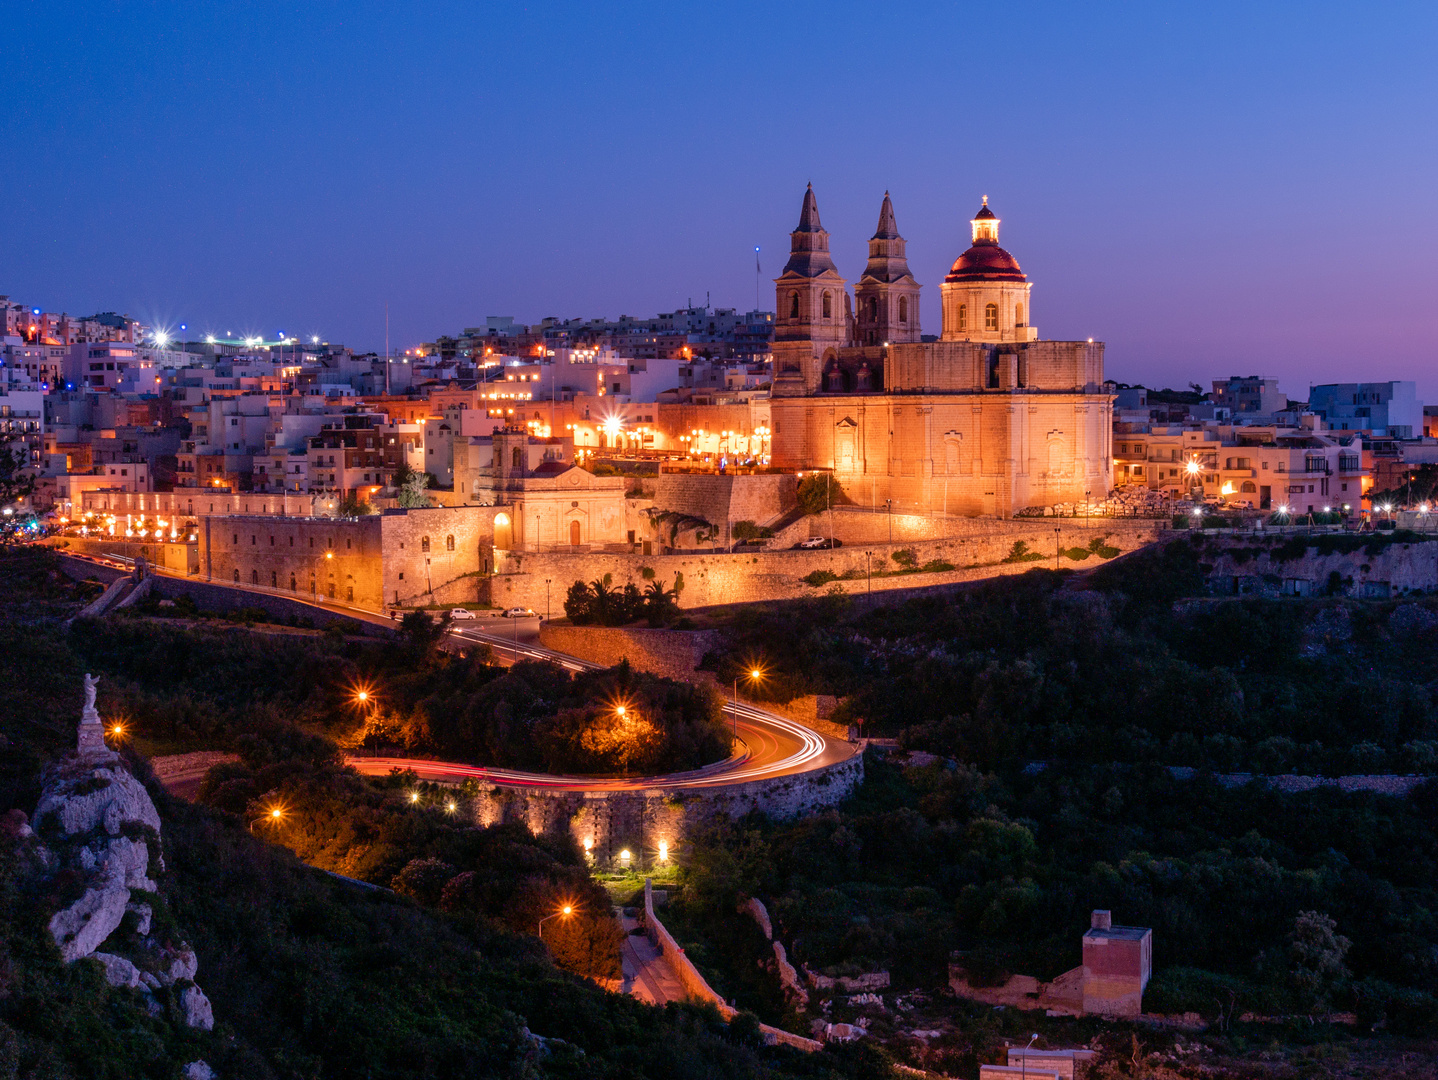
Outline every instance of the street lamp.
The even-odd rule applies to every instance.
[[[734,690],[731,713],[732,721],[732,736],[737,740],[737,708],[738,702],[737,687],[740,676],[736,674],[734,681]],[[756,666],[752,668],[744,677],[752,683],[756,683],[763,679],[764,672]]]
[[[283,819],[285,812],[283,807],[277,806],[271,808],[264,814],[252,820],[249,825],[249,830],[253,835],[255,824],[262,821],[268,821],[272,823],[277,823]]]
[[[1055,571],[1059,571],[1059,562],[1061,549],[1060,544],[1061,527],[1056,525],[1054,529],[1056,540]]]
[[[1021,1080],[1026,1076],[1026,1070],[1027,1052],[1033,1045],[1039,1036],[1037,1033],[1034,1033],[1025,1048],[1025,1052],[1021,1057]]]
[[[546,589],[546,622],[550,621],[551,616],[550,595],[550,591],[551,579],[545,579]]]
[[[572,906],[566,904],[560,910],[540,919],[538,923],[537,934],[542,942],[542,932],[544,923],[556,917],[567,917],[571,915],[573,911]]]

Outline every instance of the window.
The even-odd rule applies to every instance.
[[[868,302],[869,314],[870,321],[877,321],[879,313],[879,305],[876,297],[870,297]]]
[[[967,307],[965,303],[958,306],[958,329],[965,330],[967,321]]]
[[[522,452],[521,448],[516,446],[512,450],[512,467],[517,469],[522,467]]]
[[[793,290],[790,295],[790,313],[789,317],[792,319],[798,319],[800,316],[799,303],[799,293]]]
[[[421,552],[430,552],[430,538],[426,535],[421,538]]]
[[[822,296],[822,318],[827,319],[832,318],[832,294],[826,290]]]
[[[1019,327],[1024,326],[1024,311],[1022,303],[1016,304],[1015,313],[1015,325]]]
[[[278,587],[278,579],[276,571],[272,571],[271,576],[271,587]]]
[[[446,550],[450,551],[454,551],[456,547],[455,537],[451,534],[446,537]]]
[[[1241,485],[1240,489],[1242,493],[1256,493],[1257,487],[1255,483],[1251,481],[1244,481]]]
[[[348,550],[352,549],[352,540],[347,538],[346,543],[346,549]]]
[[[997,331],[998,327],[998,305],[991,303],[985,306],[985,330]]]
[[[908,306],[907,297],[899,297],[899,320],[900,324],[907,324],[908,320]]]
[[[233,572],[233,579],[235,583],[240,583],[240,572],[237,567]]]
[[[237,546],[238,542],[238,534],[232,534],[232,546]]]

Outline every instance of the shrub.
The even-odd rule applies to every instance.
[[[917,561],[915,553],[912,549],[901,549],[892,553],[891,557],[896,564],[904,571],[912,571],[917,569]]]
[[[1040,561],[1046,558],[1042,553],[1029,551],[1027,542],[1018,540],[1013,543],[1010,553],[1001,561],[1005,563],[1018,563],[1036,561]]]
[[[816,587],[839,580],[839,577],[831,571],[826,569],[820,569],[812,572],[801,579],[810,586]]]

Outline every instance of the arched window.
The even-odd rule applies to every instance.
[[[278,579],[276,571],[272,571],[271,576],[271,587],[278,587]]]
[[[1240,489],[1242,493],[1256,493],[1257,487],[1253,481],[1244,481],[1241,485]]]
[[[295,575],[292,573],[290,576],[290,584],[289,586],[292,592],[295,592],[297,588],[297,583]]]
[[[907,324],[908,320],[908,308],[907,297],[899,297],[899,320],[900,324]]]
[[[792,291],[790,295],[790,311],[789,318],[796,319],[800,318],[799,295],[798,291]]]
[[[421,541],[421,548],[422,552],[430,552],[430,539],[428,535],[423,535]]]
[[[233,573],[233,579],[235,583],[240,583],[240,572],[238,568],[236,568]]]
[[[822,318],[827,319],[832,318],[832,294],[826,290],[822,296]]]
[[[512,467],[517,469],[522,467],[522,449],[517,446],[512,449]]]
[[[456,547],[455,538],[452,534],[446,536],[446,550],[450,551],[454,551]]]
[[[871,321],[877,321],[879,314],[879,305],[876,297],[870,297],[868,305],[869,309],[869,317]]]
[[[258,570],[252,570],[252,584],[257,585],[259,584],[259,577]]]
[[[1021,327],[1025,325],[1024,320],[1024,312],[1023,303],[1016,304],[1015,313],[1015,324],[1017,327]]]
[[[964,330],[967,328],[967,308],[965,304],[960,304],[958,310],[958,330]]]
[[[991,330],[996,331],[998,328],[998,305],[991,303],[985,306],[985,330]]]

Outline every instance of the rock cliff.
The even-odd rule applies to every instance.
[[[210,1002],[194,981],[199,964],[193,950],[185,942],[152,933],[156,908],[164,903],[154,875],[164,875],[160,815],[144,786],[125,768],[120,756],[106,747],[94,700],[96,680],[86,675],[86,702],[78,730],[77,749],[47,770],[32,825],[22,820],[9,823],[9,833],[27,842],[35,872],[55,879],[62,875],[74,881],[73,901],[53,914],[47,926],[66,963],[90,959],[99,964],[109,985],[135,991],[137,1004],[155,1016],[169,1012],[188,1026],[210,1030],[214,1023]]]

